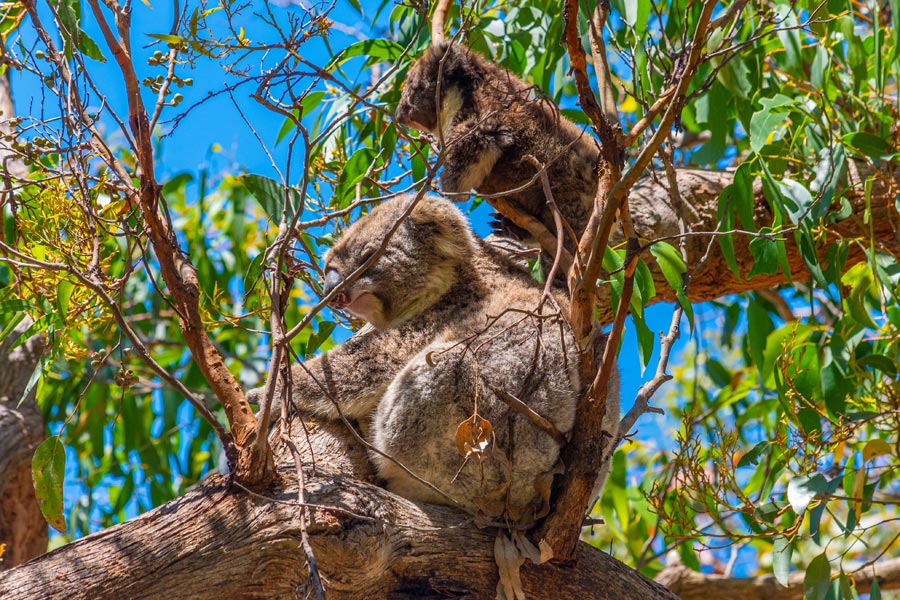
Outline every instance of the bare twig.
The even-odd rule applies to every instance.
[[[531,422],[553,438],[560,448],[565,446],[566,440],[556,427],[544,417],[532,409],[519,399],[500,387],[494,386],[490,386],[491,390],[508,406],[531,421]]]

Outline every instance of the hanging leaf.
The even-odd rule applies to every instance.
[[[32,474],[35,491],[42,514],[49,524],[62,533],[66,533],[66,524],[63,512],[63,483],[65,472],[65,448],[59,436],[53,436],[41,443],[36,450],[32,462]]]

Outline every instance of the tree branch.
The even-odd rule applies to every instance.
[[[804,599],[803,584],[805,573],[799,572],[791,574],[788,587],[780,585],[773,576],[763,576],[752,578],[736,578],[698,573],[682,565],[665,568],[654,578],[680,596],[684,600],[705,600],[709,598],[727,598],[731,600],[800,600]],[[857,591],[860,595],[871,591],[873,580],[877,579],[880,591],[900,589],[900,557],[878,562],[853,575]]]
[[[118,600],[122,598],[169,599],[173,591],[196,600],[230,598],[292,598],[307,578],[307,554],[299,544],[302,514],[297,509],[297,477],[287,476],[263,495],[229,492],[226,479],[215,475],[180,497],[137,518],[82,539],[0,575],[0,596],[6,600],[22,600],[34,598],[77,600]],[[365,449],[351,441],[341,423],[320,423],[309,427],[309,442],[296,443],[304,454],[304,469],[310,469],[308,447],[316,458],[316,472],[311,476],[307,471],[305,501],[310,545],[314,551],[329,599],[442,597],[448,595],[487,600],[493,598],[498,575],[493,550],[496,529],[475,527],[469,515],[449,507],[414,504],[365,481],[371,474]],[[604,590],[603,597],[675,600],[675,595],[604,553],[581,542],[577,552],[578,564],[526,565],[522,570],[523,588],[530,598],[589,598]],[[276,457],[280,473],[295,469],[290,450],[281,447]],[[289,429],[303,437],[303,427],[295,420]]]
[[[256,420],[239,384],[230,372],[209,337],[202,322],[199,306],[200,287],[196,269],[180,246],[161,205],[160,187],[156,180],[154,170],[154,154],[149,119],[141,97],[140,83],[134,70],[129,38],[130,24],[130,12],[125,8],[113,7],[118,39],[112,31],[97,0],[90,0],[89,4],[106,42],[122,74],[128,103],[129,122],[135,145],[137,161],[140,167],[140,187],[131,189],[131,202],[140,207],[146,230],[159,262],[161,274],[171,294],[183,336],[196,363],[224,408],[230,425],[234,442],[239,451],[235,469],[237,476],[247,483],[261,482],[271,475],[271,455],[267,448],[253,443],[256,435]]]
[[[445,40],[444,33],[448,11],[452,0],[438,0],[432,16],[431,29],[431,34],[432,44],[436,44]]]

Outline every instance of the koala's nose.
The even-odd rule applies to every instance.
[[[333,269],[330,269],[326,272],[325,277],[324,294],[327,295],[334,289],[343,282],[343,278],[337,270]]]

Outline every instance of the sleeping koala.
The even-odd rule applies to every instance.
[[[559,110],[550,100],[534,94],[535,88],[463,46],[442,42],[434,45],[414,64],[406,78],[395,117],[399,123],[436,136],[443,146],[442,192],[450,194],[467,194],[473,189],[482,194],[502,194],[502,199],[486,199],[504,217],[503,200],[513,204],[521,211],[540,220],[550,233],[556,234],[556,226],[539,178],[529,185],[538,170],[523,157],[532,155],[545,166],[557,208],[578,237],[582,234],[592,211],[598,180],[599,147],[591,136],[560,115]],[[504,218],[496,225],[499,233],[527,240],[528,234]],[[566,247],[573,252],[575,243],[566,235]],[[452,198],[463,201],[464,195]]]
[[[387,243],[384,252],[359,277],[342,289],[331,304],[367,321],[369,325],[340,346],[292,369],[293,401],[300,412],[336,421],[341,416],[371,421],[368,441],[391,459],[373,452],[372,460],[391,491],[415,501],[457,504],[471,513],[495,517],[503,514],[520,523],[529,523],[542,514],[550,479],[558,464],[560,443],[573,426],[576,404],[581,393],[576,343],[565,321],[548,306],[538,313],[543,289],[497,251],[475,237],[462,213],[447,200],[427,197],[418,202]],[[376,253],[390,230],[415,200],[408,196],[379,205],[348,228],[325,257],[326,293],[334,289]],[[514,396],[551,423],[556,431],[539,428],[500,398]],[[618,417],[618,390],[612,388],[606,410],[610,439],[615,439]],[[399,467],[397,461],[436,488],[425,485]]]

